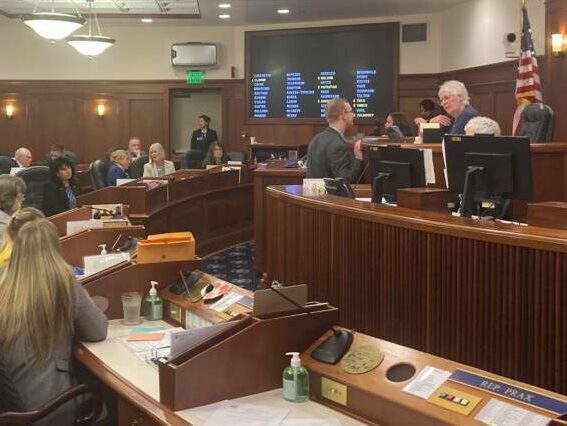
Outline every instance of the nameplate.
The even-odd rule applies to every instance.
[[[550,397],[525,389],[502,382],[489,377],[482,376],[462,370],[455,370],[449,378],[449,380],[480,389],[484,391],[510,399],[559,415],[561,415],[567,412],[567,401],[563,401],[555,398]]]

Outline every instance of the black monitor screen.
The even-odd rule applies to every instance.
[[[477,171],[475,179],[475,192],[479,192],[489,196],[493,194],[502,197],[512,199],[530,200],[532,196],[532,180],[531,157],[529,138],[523,137],[445,135],[444,140],[445,166],[447,170],[448,186],[450,191],[461,194],[465,193],[465,178],[468,171]]]
[[[423,152],[418,149],[414,149],[395,147],[368,146],[369,156],[369,164],[370,176],[373,187],[373,202],[381,202],[383,196],[389,202],[395,202],[397,199],[397,189],[417,187],[424,187],[426,184]]]
[[[246,72],[248,117],[250,121],[283,120],[320,120],[325,117],[325,105],[329,99],[344,97],[351,103],[357,120],[384,116],[394,109],[397,97],[397,79],[399,71],[399,23],[384,23],[380,24],[253,32],[246,32]]]

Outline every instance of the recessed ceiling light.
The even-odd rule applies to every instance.
[[[290,10],[288,9],[278,9],[277,12],[279,14],[289,14],[290,12]]]
[[[153,19],[151,18],[143,18],[140,20],[144,23],[152,23],[153,21]]]
[[[227,3],[222,3],[217,6],[222,9],[226,9],[231,8],[231,4]]]
[[[220,17],[218,18],[223,19],[228,19],[232,16],[229,14],[222,14],[218,16]]]

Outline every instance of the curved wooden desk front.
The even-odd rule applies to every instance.
[[[267,188],[266,216],[271,221],[266,228],[266,264],[269,278],[279,280],[287,285],[309,283],[310,299],[329,301],[340,310],[339,323],[364,333],[555,391],[567,393],[567,235],[567,231],[478,221],[441,214],[379,205],[331,196],[304,197],[299,186]]]

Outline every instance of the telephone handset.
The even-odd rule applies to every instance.
[[[355,195],[353,190],[348,182],[346,182],[344,178],[323,178],[326,190],[328,194],[355,199]]]

